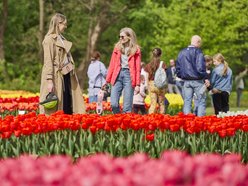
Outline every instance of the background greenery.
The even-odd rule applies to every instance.
[[[134,29],[137,35],[138,41],[142,50],[142,61],[149,62],[150,58],[150,51],[155,47],[161,47],[163,51],[163,60],[167,62],[171,58],[176,58],[179,51],[189,44],[190,39],[192,35],[197,34],[203,38],[203,44],[202,48],[205,54],[213,55],[220,51],[226,58],[235,75],[239,69],[244,67],[248,60],[248,0],[205,0],[207,1],[196,0],[107,0],[105,6],[110,6],[105,13],[109,19],[116,16],[112,24],[107,25],[97,40],[96,49],[102,53],[102,61],[108,66],[111,53],[114,45],[118,40],[119,30],[123,27],[130,27]],[[4,59],[0,59],[0,89],[23,89],[38,92],[39,90],[42,61],[39,56],[39,45],[38,41],[39,29],[39,1],[22,0],[18,1],[12,0],[8,0],[8,16],[6,30],[4,34],[4,50],[5,54]],[[66,15],[68,20],[68,27],[65,36],[74,43],[72,51],[77,67],[82,63],[85,56],[88,43],[89,20],[94,16],[99,15],[104,11],[102,0],[95,0],[96,3],[92,11],[88,11],[84,5],[88,2],[83,0],[68,1],[56,0],[44,0],[45,14],[45,33],[47,30],[50,18],[56,12],[60,12]],[[0,3],[0,10],[3,11],[3,0]],[[83,89],[86,90],[88,83],[84,83]],[[79,76],[86,77],[83,71]],[[123,7],[125,11],[118,11]]]

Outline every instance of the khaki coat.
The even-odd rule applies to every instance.
[[[53,109],[45,109],[41,104],[39,108],[41,114],[46,114],[48,115],[59,110],[63,110],[63,94],[64,86],[63,75],[59,72],[68,53],[69,55],[70,61],[75,65],[72,57],[70,53],[70,50],[72,46],[72,43],[64,38],[62,43],[61,39],[55,34],[46,35],[43,42],[44,58],[44,62],[42,70],[41,80],[40,93],[40,102],[45,100],[48,93],[48,89],[47,87],[48,83],[47,79],[52,79],[54,86],[54,92],[58,97],[59,101],[57,107]],[[73,113],[85,113],[85,105],[82,94],[74,68],[74,70],[70,72],[71,87],[72,101]]]

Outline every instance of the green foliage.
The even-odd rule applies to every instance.
[[[157,30],[156,41],[159,41],[161,45],[168,54],[167,59],[177,57],[178,51],[189,44],[191,36],[197,34],[201,36],[203,40],[203,44],[202,48],[205,54],[213,55],[218,52],[221,52],[227,59],[231,67],[235,70],[235,64],[240,64],[244,59],[245,55],[247,55],[248,51],[247,52],[248,20],[244,17],[247,17],[247,1],[221,1],[216,0],[200,1],[179,1],[173,1],[168,8],[161,8],[161,18],[158,24],[162,27]]]
[[[197,0],[190,0],[186,1],[180,0],[160,0],[156,1],[150,0],[141,0],[137,1],[131,0],[126,1],[120,0],[97,1],[92,11],[89,11],[80,0],[73,1],[51,0],[45,1],[45,33],[47,30],[51,16],[56,12],[60,12],[66,15],[68,20],[68,28],[65,34],[66,37],[73,42],[72,53],[77,66],[78,66],[86,54],[89,24],[89,19],[93,16],[100,15],[103,3],[111,2],[111,7],[107,9],[109,18],[116,16],[114,22],[101,33],[97,44],[97,48],[102,54],[102,61],[108,65],[114,44],[118,41],[119,30],[123,27],[131,27],[136,31],[137,38],[142,50],[142,61],[149,62],[152,48],[157,47],[161,47],[163,51],[163,60],[167,62],[171,58],[177,58],[178,52],[189,44],[192,35],[197,34],[201,36],[203,40],[203,53],[211,55],[220,52],[225,56],[235,75],[239,67],[248,61],[248,2],[244,0],[233,1],[229,0],[224,1],[212,0],[203,1]],[[39,23],[39,1],[34,1],[22,0],[17,3],[13,0],[8,0],[8,18],[6,30],[4,37],[4,44],[6,65],[0,69],[6,71],[8,76],[0,74],[1,85],[13,89],[25,87],[30,88],[29,84],[34,85],[32,89],[38,92],[39,88],[41,67],[42,63],[39,58],[39,47],[38,43]],[[120,13],[120,8],[126,8],[124,12]],[[0,3],[0,10],[2,7],[2,3]]]
[[[223,138],[219,137],[218,135],[204,132],[196,134],[189,134],[181,130],[176,132],[155,130],[154,132],[155,136],[154,141],[147,141],[145,138],[145,132],[142,130],[125,130],[127,131],[118,130],[115,132],[98,131],[94,134],[89,131],[83,130],[72,131],[66,130],[62,131],[59,131],[41,134],[34,134],[26,136],[22,136],[18,138],[14,136],[8,139],[4,139],[0,140],[0,144],[1,158],[20,156],[22,154],[31,154],[41,156],[45,155],[62,154],[70,155],[74,158],[99,153],[108,153],[115,157],[126,156],[139,152],[143,152],[148,154],[152,157],[158,158],[163,151],[173,149],[185,151],[193,155],[199,153],[217,153],[221,154],[232,153],[242,154],[243,162],[248,162],[248,153],[247,149],[248,145],[248,134],[240,131],[236,132],[235,136]]]

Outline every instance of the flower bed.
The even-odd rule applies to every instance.
[[[22,111],[29,112],[36,111],[38,110],[39,96],[34,96],[36,97],[32,97],[24,98],[26,97],[10,98],[0,98],[0,113],[3,115],[9,115],[7,114],[17,115],[19,110],[24,110]]]
[[[232,116],[244,115],[248,116],[248,110],[243,110],[245,111],[229,111],[226,113],[223,112],[219,113],[217,117],[221,117]]]
[[[248,161],[248,116],[242,116],[219,118],[213,116],[197,117],[193,115],[183,115],[182,113],[175,116],[157,114],[149,115],[122,114],[114,115],[99,116],[95,114],[73,115],[64,115],[61,111],[50,116],[40,115],[32,113],[16,116],[8,116],[0,120],[0,133],[1,137],[0,146],[1,157],[11,157],[26,153],[39,155],[50,154],[68,154],[76,158],[83,156],[100,152],[107,152],[115,156],[126,156],[138,152],[147,152],[153,157],[159,157],[162,151],[169,149],[175,149],[186,150],[192,154],[204,152],[215,152],[223,154],[233,152],[239,153],[244,157],[243,161]]]
[[[78,186],[83,185],[97,186],[116,185],[134,186],[169,185],[192,185],[196,186],[209,185],[247,185],[248,181],[248,165],[244,165],[240,163],[241,156],[235,154],[223,156],[212,154],[201,154],[192,157],[183,152],[173,151],[163,152],[163,154],[160,159],[152,159],[144,154],[136,154],[127,158],[112,158],[111,156],[102,154],[81,158],[74,164],[69,157],[63,156],[42,157],[37,159],[31,156],[23,156],[17,159],[6,159],[0,162],[1,169],[0,174],[1,185],[16,185],[14,186],[29,185],[55,186],[64,185],[74,185]]]
[[[9,115],[16,115],[18,114],[20,110],[27,112],[25,113],[34,111],[38,113],[39,99],[38,93],[36,94],[30,93],[23,91],[2,91],[4,90],[0,91],[0,114],[2,114],[2,116]],[[174,94],[167,94],[165,95],[169,102],[170,103],[167,109],[166,113],[173,115],[177,113],[182,110],[183,101],[180,95]],[[88,103],[88,96],[84,94],[84,99],[86,102],[86,112],[89,113],[96,113],[96,103]],[[108,114],[112,113],[111,108],[110,102],[103,102],[103,106],[104,114]],[[146,101],[146,106],[147,110],[150,106],[150,100],[149,96],[147,96]],[[122,100],[121,98],[120,102],[121,108],[122,106]]]
[[[0,120],[0,157],[4,158],[21,156],[20,158],[0,160],[0,175],[1,185],[98,185],[221,185],[245,185],[248,181],[248,167],[240,162],[248,162],[248,115],[234,114],[221,118],[214,116],[197,117],[191,114],[187,115],[180,113],[174,116],[157,114],[146,115],[124,114],[99,116],[95,114],[85,114],[66,115],[59,111],[49,116],[37,115],[39,98],[36,94],[28,97],[12,96],[0,98],[0,105],[3,116]],[[181,109],[182,104],[173,104],[177,97],[167,94],[171,110],[175,113]],[[95,104],[86,104],[87,111],[91,113],[95,112]],[[107,113],[111,111],[110,103],[104,102],[104,109]],[[24,110],[30,112],[23,115],[17,115],[19,110]],[[186,152],[170,151],[163,154],[164,150],[177,149]],[[158,159],[152,159],[144,154],[136,154],[143,152]],[[118,158],[114,158],[109,155],[97,154],[99,153],[108,153]],[[146,107],[149,108],[149,97],[146,101]],[[199,154],[193,157],[184,153]],[[43,157],[43,155],[59,155],[59,156]],[[31,154],[34,156],[23,156],[23,154]],[[217,154],[201,154],[213,152]],[[241,155],[234,155],[229,153],[237,153]],[[64,154],[70,156],[60,156]]]
[[[39,93],[32,93],[27,91],[21,90],[0,90],[0,98],[17,98],[22,97],[26,98],[39,96]]]

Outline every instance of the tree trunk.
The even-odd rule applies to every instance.
[[[87,88],[86,87],[86,80],[88,79],[84,77],[87,77],[87,70],[90,63],[90,61],[91,55],[96,48],[97,41],[99,37],[102,30],[102,26],[101,28],[99,18],[98,20],[95,25],[95,26],[93,25],[94,21],[94,19],[93,17],[90,21],[88,33],[88,37],[86,53],[85,57],[81,63],[78,69],[78,74],[80,86],[83,89]]]
[[[5,60],[4,43],[4,35],[7,23],[8,11],[8,0],[4,0],[2,1],[3,5],[2,7],[3,7],[1,14],[0,29],[0,61],[4,62],[3,63],[3,70],[4,76],[7,81],[9,80],[9,75],[7,69],[7,64]]]
[[[39,0],[39,55],[41,63],[43,63],[43,50],[42,43],[44,35],[44,0]]]
[[[8,10],[8,2],[7,0],[3,0],[3,8],[1,14],[2,20],[1,18],[0,27],[0,60],[4,60],[5,59],[4,48],[4,34],[7,22]]]
[[[79,82],[82,89],[85,89],[87,86],[86,82],[87,78],[87,70],[90,63],[90,58],[92,53],[96,48],[97,42],[102,32],[107,29],[107,27],[118,19],[119,15],[127,9],[127,6],[123,6],[119,11],[119,13],[113,14],[110,17],[110,12],[112,0],[105,0],[104,2],[100,0],[94,1],[96,0],[89,0],[91,1],[87,3],[83,2],[83,5],[88,9],[90,13],[89,12],[90,15],[95,14],[95,16],[91,16],[89,25],[88,36],[87,46],[85,58],[81,62],[77,73],[79,78]],[[94,13],[94,9],[96,6],[100,6],[100,12],[96,14]]]

